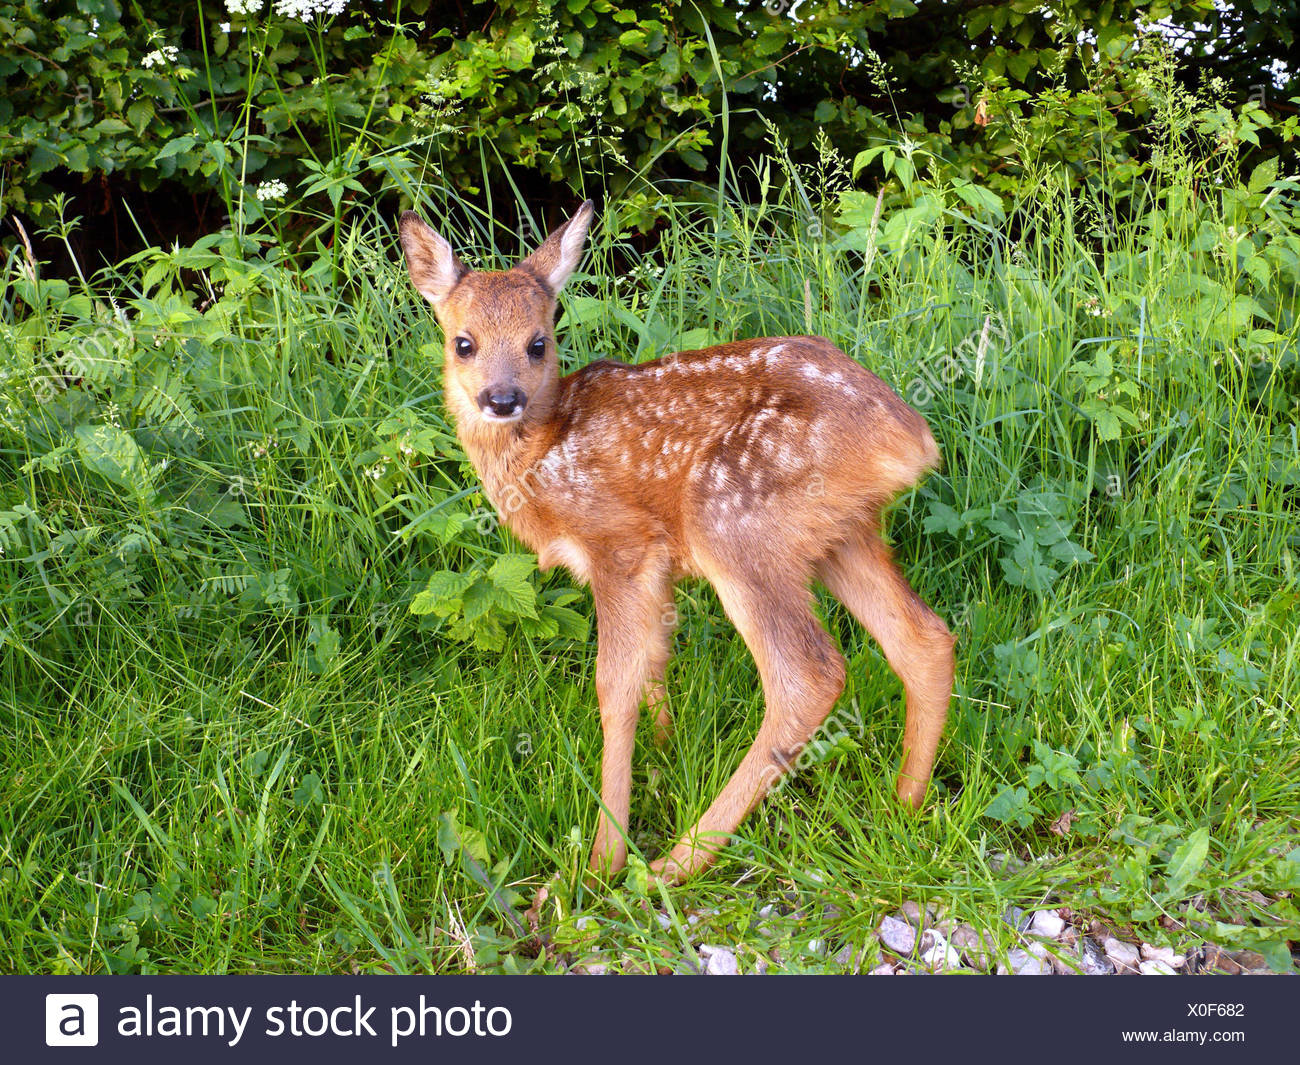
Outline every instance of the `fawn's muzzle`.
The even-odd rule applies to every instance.
[[[479,409],[485,414],[496,418],[514,418],[522,413],[527,401],[525,393],[517,387],[484,389],[478,396]]]

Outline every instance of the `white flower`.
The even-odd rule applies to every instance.
[[[295,18],[305,23],[310,21],[315,16],[333,17],[342,13],[346,7],[348,0],[275,0],[274,9],[277,14],[289,18]]]
[[[144,56],[141,62],[144,68],[151,69],[156,66],[175,64],[179,58],[179,50],[176,46],[164,45],[159,49],[151,52]]]
[[[263,5],[262,0],[226,0],[226,8],[231,14],[242,15],[253,15],[260,12]]]
[[[278,180],[261,182],[254,192],[259,201],[265,202],[283,199],[288,193],[287,185],[283,182]]]

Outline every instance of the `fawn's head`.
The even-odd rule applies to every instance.
[[[528,257],[508,271],[471,271],[457,258],[448,242],[410,210],[401,216],[400,231],[409,273],[416,288],[432,305],[445,336],[444,395],[459,424],[490,426],[519,422],[530,408],[545,411],[559,376],[553,324],[557,294],[579,262],[593,213],[593,201],[587,200]]]

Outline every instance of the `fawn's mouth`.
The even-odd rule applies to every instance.
[[[522,389],[511,385],[495,385],[482,390],[476,398],[478,408],[482,417],[487,421],[507,423],[517,421],[522,415],[527,405],[527,395]]]

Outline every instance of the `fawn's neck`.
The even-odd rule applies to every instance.
[[[536,551],[540,549],[546,538],[541,530],[535,497],[535,471],[538,463],[552,445],[560,430],[559,419],[555,417],[554,393],[545,402],[539,396],[518,422],[503,425],[488,423],[473,413],[456,411],[455,416],[457,434],[488,498],[510,530]]]

